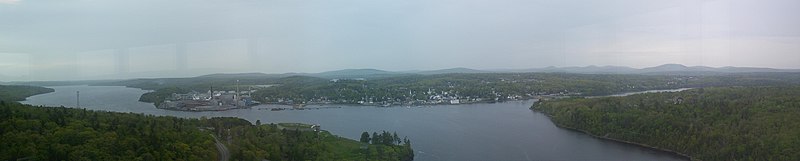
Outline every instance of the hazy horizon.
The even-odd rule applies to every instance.
[[[107,80],[143,79],[160,78],[187,78],[204,76],[218,74],[251,74],[255,73],[264,74],[313,74],[311,76],[327,72],[333,72],[349,70],[378,70],[387,72],[391,72],[413,74],[424,74],[425,72],[429,72],[443,70],[457,69],[461,68],[481,71],[495,73],[518,72],[527,70],[531,70],[551,68],[566,68],[599,67],[623,67],[635,69],[642,69],[654,67],[658,67],[664,65],[680,65],[688,67],[703,67],[722,68],[727,67],[750,68],[762,68],[784,70],[800,71],[798,68],[779,68],[759,67],[737,66],[703,66],[701,65],[695,66],[673,63],[668,63],[655,66],[635,68],[637,67],[609,65],[598,65],[576,66],[552,66],[542,67],[520,68],[507,68],[485,69],[479,69],[463,67],[458,67],[435,69],[403,70],[388,70],[373,68],[348,68],[327,70],[323,71],[307,72],[291,72],[271,73],[254,71],[256,72],[195,72],[189,71],[182,75],[164,75],[163,73],[155,72],[136,73],[130,74],[125,77],[120,77],[120,75],[101,75],[96,77],[92,77],[73,79],[45,80],[0,80],[0,82],[14,82],[63,81],[84,81]],[[611,73],[620,72],[618,71],[605,71]],[[543,72],[541,71],[531,71],[534,72]],[[591,74],[591,72],[583,74]],[[621,74],[626,74],[623,71]],[[630,74],[637,74],[635,73],[627,73]]]
[[[800,1],[784,0],[751,1],[743,0],[665,0],[647,1],[625,0],[598,1],[580,0],[555,1],[547,0],[524,1],[512,0],[485,1],[475,0],[431,0],[259,1],[245,0],[200,2],[183,0],[170,1],[72,0],[62,1],[0,0],[0,81],[34,81],[145,78],[152,77],[185,77],[216,73],[313,73],[345,69],[377,69],[391,71],[434,70],[462,67],[483,70],[581,66],[624,66],[640,68],[669,64],[718,67],[731,66],[800,69],[800,9]]]

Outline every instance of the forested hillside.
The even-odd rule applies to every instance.
[[[106,112],[60,107],[38,107],[2,101],[0,105],[0,160],[13,160],[25,158],[36,160],[215,160],[219,157],[211,133],[224,139],[223,143],[229,147],[232,160],[258,160],[262,159],[277,160],[409,160],[414,158],[410,145],[393,144],[389,145],[371,145],[366,149],[361,148],[367,144],[333,135],[326,131],[281,130],[275,124],[261,125],[253,125],[248,121],[236,118],[188,119],[183,118],[126,113]]]
[[[49,88],[32,86],[14,85],[0,85],[0,100],[3,101],[24,101],[27,97],[35,95],[47,93],[52,92],[54,92],[54,90]]]
[[[696,89],[674,93],[659,93],[641,94],[623,97],[612,97],[585,99],[577,98],[540,101],[533,105],[532,109],[543,112],[551,116],[553,122],[562,127],[577,129],[598,136],[627,141],[670,150],[689,155],[695,159],[712,161],[717,160],[800,160],[800,107],[800,87],[794,86],[782,87],[727,87]]]
[[[390,160],[403,160],[401,161],[413,160],[413,149],[411,149],[410,143],[402,144],[398,142],[389,144],[370,144],[344,138],[334,135],[326,131],[315,131],[311,129],[284,128],[276,124],[261,124],[257,122],[253,125],[245,120],[234,118],[216,118],[206,121],[211,125],[217,129],[227,129],[216,131],[216,135],[226,141],[232,155],[232,160],[259,160],[263,159],[274,160]]]
[[[0,106],[0,147],[0,160],[13,160],[23,158],[38,160],[214,160],[218,156],[210,133],[201,131],[198,127],[203,127],[202,122],[196,119],[182,119],[174,117],[160,117],[135,114],[91,111],[61,107],[35,107],[16,103],[2,102]]]

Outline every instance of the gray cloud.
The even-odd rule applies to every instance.
[[[20,2],[20,0],[0,0],[0,4],[16,4]]]
[[[0,5],[0,52],[0,64],[23,70],[1,70],[5,80],[34,80],[185,76],[216,72],[314,72],[347,68],[377,68],[389,70],[410,70],[464,67],[485,69],[500,68],[525,68],[549,66],[620,65],[640,67],[671,63],[716,66],[751,66],[785,68],[800,68],[800,38],[799,0],[772,0],[760,1],[734,0],[701,1],[691,0],[658,0],[654,1],[624,0],[597,1],[583,0],[554,1],[550,0],[350,0],[339,1],[319,0],[292,1],[288,0],[236,0],[232,1],[212,0],[201,1],[175,0],[167,1],[71,0],[11,1],[15,5]],[[31,61],[23,61],[20,54]]]

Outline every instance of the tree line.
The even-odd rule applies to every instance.
[[[371,156],[376,154],[381,155],[388,153],[402,156],[401,160],[413,160],[414,154],[413,150],[411,148],[411,142],[406,136],[402,139],[398,136],[396,132],[390,133],[386,131],[382,131],[381,133],[373,132],[371,136],[368,132],[363,132],[359,140],[363,144],[362,148],[367,156]],[[396,149],[387,149],[384,147],[401,147]]]
[[[180,118],[169,116],[157,116],[141,114],[98,111],[61,107],[50,107],[26,105],[5,100],[19,100],[35,93],[44,93],[52,90],[47,88],[27,86],[12,87],[2,86],[4,90],[0,93],[8,93],[14,97],[0,97],[0,160],[218,160],[218,154],[212,135],[217,136],[230,149],[233,160],[406,160],[413,160],[413,153],[400,153],[413,151],[410,146],[392,145],[376,145],[371,147],[382,149],[380,153],[370,153],[359,150],[360,142],[340,137],[325,131],[306,131],[281,129],[275,124],[261,124],[259,120],[255,125],[246,120],[235,118]]]
[[[39,107],[10,102],[0,101],[0,146],[0,160],[15,160],[19,159],[42,160],[216,160],[217,154],[211,136],[206,132],[201,131],[198,127],[204,127],[198,119],[184,119],[173,117],[162,117],[139,114],[94,111],[83,109],[76,109],[61,107]]]
[[[0,85],[0,101],[24,101],[28,97],[35,95],[47,93],[54,92],[54,89],[47,88],[43,87],[32,86],[18,85]]]
[[[675,93],[658,93],[640,94],[622,97],[590,98],[575,98],[541,101],[534,104],[531,109],[548,114],[558,126],[577,129],[598,136],[628,141],[670,150],[688,155],[694,159],[707,160],[800,160],[800,116],[800,86],[777,86],[773,87],[723,87],[694,89]]]
[[[393,144],[380,144],[370,145],[368,151],[360,150],[362,144],[358,141],[348,139],[333,135],[327,131],[300,130],[302,128],[284,128],[277,124],[261,124],[259,120],[255,125],[245,124],[232,126],[218,125],[220,128],[228,130],[217,131],[218,136],[222,138],[230,138],[229,148],[233,156],[232,160],[259,160],[263,159],[274,160],[389,160],[403,160],[401,161],[413,160],[413,151],[409,143],[405,145]]]

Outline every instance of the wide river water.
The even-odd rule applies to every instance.
[[[320,124],[323,129],[344,137],[357,140],[363,131],[396,131],[401,137],[406,136],[411,139],[417,160],[586,160],[685,160],[677,156],[644,148],[600,139],[578,132],[558,128],[543,114],[528,109],[535,101],[522,101],[488,104],[447,105],[420,107],[375,107],[330,105],[334,107],[343,107],[314,110],[298,110],[270,111],[263,108],[282,107],[278,105],[264,105],[246,109],[224,111],[196,112],[173,111],[158,109],[151,104],[138,101],[139,96],[147,91],[134,88],[114,86],[54,86],[55,92],[30,97],[21,103],[36,105],[76,107],[76,91],[80,91],[81,107],[94,110],[141,113],[147,114],[197,118],[204,116],[209,117],[238,117],[254,122],[259,119],[263,123],[296,122],[315,124]]]

